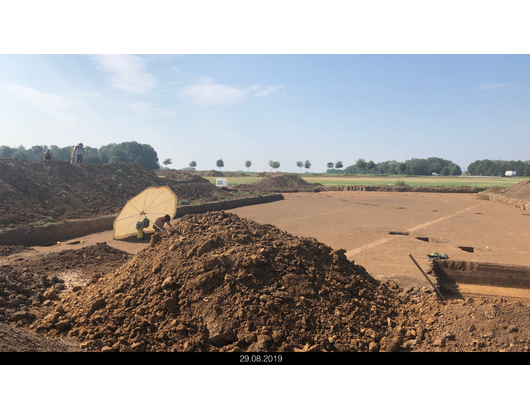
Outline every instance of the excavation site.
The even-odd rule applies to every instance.
[[[530,183],[513,186],[512,196],[468,188],[453,189],[337,188],[309,182],[294,174],[261,174],[255,182],[220,188],[203,177],[184,171],[151,171],[137,163],[78,164],[57,161],[26,164],[22,159],[0,159],[0,321],[0,352],[174,352],[201,353],[221,352],[280,353],[310,352],[517,352],[530,350],[530,222],[524,202]],[[170,220],[159,222],[168,213]]]

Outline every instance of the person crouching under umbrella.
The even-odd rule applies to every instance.
[[[166,214],[164,217],[160,217],[156,219],[153,225],[156,231],[160,232],[164,232],[165,231],[171,227],[170,223],[169,223],[171,219],[169,215]],[[163,227],[167,224],[167,228]]]

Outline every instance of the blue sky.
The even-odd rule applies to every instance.
[[[252,161],[251,170],[269,170],[268,160],[280,161],[280,171],[298,171],[295,161],[309,159],[314,171],[326,171],[326,162],[342,160],[346,167],[360,158],[377,161],[435,157],[447,158],[464,167],[476,159],[530,160],[530,55],[304,55],[300,54],[256,55],[203,54],[187,55],[98,55],[64,54],[12,55],[4,54],[0,56],[0,145],[29,146],[40,144],[66,146],[81,142],[94,148],[112,142],[134,141],[151,144],[158,153],[160,161],[171,157],[174,169],[186,167],[194,159],[199,170],[215,169],[216,159],[224,159],[225,170],[245,170],[244,160]]]

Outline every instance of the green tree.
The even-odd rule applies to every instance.
[[[246,160],[245,163],[245,167],[247,168],[247,172],[248,172],[250,167],[251,167],[252,163],[250,160]]]
[[[120,160],[118,156],[112,156],[109,160],[108,164],[109,163],[120,162]]]
[[[143,157],[142,156],[138,156],[135,160],[135,163],[137,163],[145,166],[145,161]]]
[[[333,169],[334,165],[332,162],[328,162],[327,165],[327,166],[329,169]]]
[[[455,164],[452,167],[451,165],[450,174],[452,176],[460,176],[462,173],[462,171],[459,165]]]
[[[401,165],[400,163],[398,167],[400,172],[401,173],[405,173],[407,169],[407,167],[405,163],[401,163]]]
[[[297,161],[296,164],[299,169],[299,173],[301,169],[303,166],[304,168],[304,162],[300,161]]]
[[[306,170],[306,174],[309,168],[310,170],[311,164],[312,163],[308,160],[307,159],[304,163],[304,166]]]
[[[222,159],[218,159],[216,162],[216,163],[217,168],[218,166],[219,172],[223,166],[224,168],[224,163]]]
[[[359,172],[363,173],[365,171],[366,167],[366,161],[363,159],[361,158],[356,161],[355,166],[358,168]]]
[[[194,168],[194,170],[197,165],[196,161],[192,161],[189,163],[189,167]]]
[[[83,160],[88,163],[93,164],[98,164],[102,163],[99,157],[98,150],[97,148],[92,148],[89,146],[87,146],[83,149],[85,149],[85,153],[83,157]],[[54,157],[55,159],[55,154]]]
[[[166,168],[167,169],[168,169],[168,165],[172,164],[172,159],[168,158],[166,159],[162,162],[164,166],[165,164]]]
[[[443,176],[449,176],[450,174],[450,170],[448,166],[447,166],[442,169],[441,174]]]
[[[340,170],[343,168],[343,164],[342,161],[337,161],[335,164],[335,168],[339,170]]]
[[[272,168],[278,170],[278,169],[280,166],[280,162],[276,161],[272,162]]]
[[[8,146],[0,146],[0,158],[11,158],[15,150],[12,148]]]
[[[366,169],[370,171],[371,170],[376,166],[375,164],[371,159],[370,161],[366,163]]]

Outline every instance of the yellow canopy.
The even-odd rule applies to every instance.
[[[158,217],[162,217],[168,214],[172,219],[176,215],[177,207],[177,196],[168,186],[163,187],[149,187],[134,197],[128,200],[114,221],[113,226],[114,239],[122,239],[136,235],[136,226],[137,222],[142,221],[147,217],[150,221],[150,226],[144,229],[144,233],[150,233],[155,231],[153,224]]]

